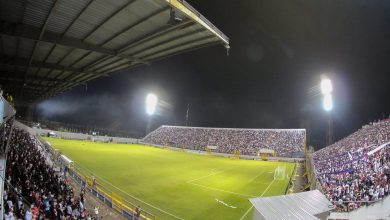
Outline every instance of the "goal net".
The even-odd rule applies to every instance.
[[[286,166],[279,166],[275,169],[274,176],[274,180],[284,180],[286,177]]]

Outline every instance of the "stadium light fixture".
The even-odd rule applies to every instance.
[[[148,94],[146,98],[146,113],[149,115],[153,115],[155,112],[158,100],[157,96],[153,94]]]
[[[332,96],[333,88],[332,83],[330,79],[324,75],[322,75],[321,84],[320,83],[321,91],[321,92],[323,96],[323,101],[322,106],[323,104],[323,108],[327,113],[327,120],[326,139],[326,144],[330,146],[333,142],[333,122],[332,115],[333,103]]]
[[[328,112],[332,110],[333,106],[333,103],[331,94],[325,94],[323,100],[323,106],[324,110]]]
[[[333,90],[332,84],[330,79],[326,78],[325,78],[321,80],[321,91],[323,95],[331,94]]]

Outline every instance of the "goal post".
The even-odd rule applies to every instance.
[[[274,174],[274,175],[273,179],[276,180],[284,180],[286,177],[286,166],[279,166],[275,169]]]

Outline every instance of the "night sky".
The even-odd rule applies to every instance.
[[[228,57],[223,46],[215,46],[171,57],[164,60],[89,82],[86,86],[79,86],[64,94],[54,97],[39,104],[35,114],[41,118],[77,124],[86,124],[98,127],[144,133],[147,119],[144,106],[144,100],[147,93],[152,92],[158,95],[160,102],[157,116],[153,116],[153,129],[163,124],[175,125],[184,125],[187,106],[189,105],[189,122],[191,126],[257,128],[308,128],[309,142],[317,148],[324,146],[326,114],[322,108],[319,86],[322,74],[326,73],[332,79],[334,90],[334,107],[333,112],[335,139],[339,139],[355,131],[368,122],[390,115],[390,1],[372,1],[368,0],[332,1],[324,0],[318,1],[276,0],[271,1],[253,0],[240,1],[236,0],[189,0],[187,1],[230,38],[231,51]]]

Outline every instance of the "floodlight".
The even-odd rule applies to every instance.
[[[322,79],[321,82],[321,91],[323,95],[330,94],[333,90],[332,84],[330,79],[326,78],[324,79]]]
[[[333,107],[333,103],[331,94],[325,94],[324,96],[323,103],[323,107],[325,111],[331,111]]]
[[[148,94],[146,98],[146,113],[149,115],[153,115],[155,112],[158,100],[157,96],[153,94]]]

